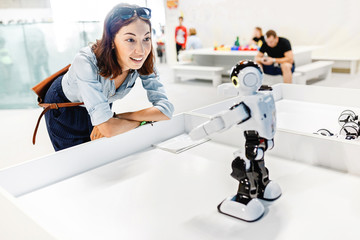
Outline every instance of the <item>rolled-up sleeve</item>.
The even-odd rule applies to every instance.
[[[172,117],[174,111],[174,107],[173,104],[169,101],[167,96],[163,85],[160,81],[159,76],[155,73],[148,75],[141,75],[139,76],[142,81],[143,88],[147,91],[147,95],[149,102],[151,102],[153,106],[160,110],[161,112],[169,118],[173,118]]]
[[[97,68],[92,61],[82,54],[78,54],[75,58],[69,72],[72,76],[71,77],[75,79],[79,89],[79,93],[80,101],[83,101],[86,108],[90,116],[91,121],[93,126],[98,125],[110,119],[113,115],[109,105],[108,99],[104,94],[102,90],[102,85],[98,78]]]

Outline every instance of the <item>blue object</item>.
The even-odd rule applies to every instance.
[[[280,66],[274,66],[274,64],[272,65],[263,65],[263,70],[265,74],[274,75],[282,75],[282,71]],[[291,69],[292,73],[294,72],[295,68],[295,64],[293,64]]]

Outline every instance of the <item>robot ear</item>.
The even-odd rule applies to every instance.
[[[243,82],[242,83],[245,87],[256,88],[258,88],[261,84],[262,80],[262,76],[258,70],[256,68],[252,67],[248,67],[244,69],[239,73],[242,75],[241,78]]]
[[[238,77],[237,76],[233,76],[231,79],[233,84],[235,87],[235,88],[239,88],[240,87],[240,83]]]

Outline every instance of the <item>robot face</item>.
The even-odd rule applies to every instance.
[[[247,92],[255,92],[258,90],[262,83],[263,78],[263,74],[260,67],[255,63],[252,61],[241,61],[240,63],[235,65],[232,69],[231,74],[231,80],[233,84],[236,88],[240,88],[242,91]]]

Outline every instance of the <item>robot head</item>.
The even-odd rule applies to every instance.
[[[240,88],[239,90],[244,93],[251,94],[252,94],[258,90],[262,84],[263,80],[263,73],[259,65],[254,62],[250,60],[245,60],[243,61],[242,61],[237,64],[232,68],[230,77],[233,84],[236,88]]]

